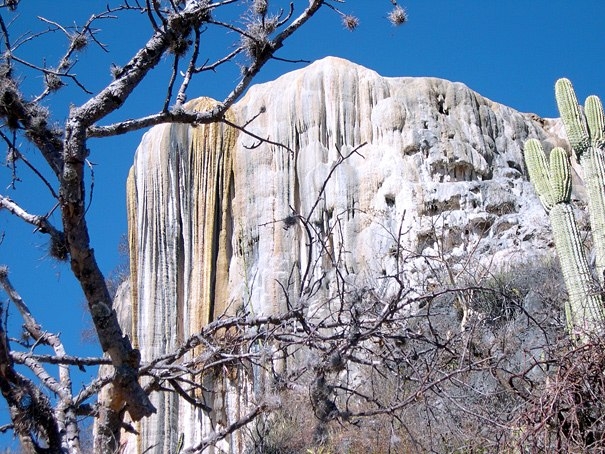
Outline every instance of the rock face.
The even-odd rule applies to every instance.
[[[426,256],[450,263],[455,277],[463,275],[468,257],[493,267],[551,252],[548,221],[526,177],[521,145],[529,138],[537,138],[546,144],[566,146],[557,121],[540,119],[483,98],[464,85],[433,78],[385,78],[372,71],[337,58],[327,58],[266,84],[254,86],[232,109],[230,121],[246,127],[241,132],[223,124],[203,126],[163,125],[152,129],[142,138],[128,182],[132,286],[130,302],[120,306],[132,324],[131,335],[145,362],[173,349],[205,324],[225,313],[233,314],[242,309],[258,315],[286,310],[286,294],[306,299],[311,314],[315,302],[335,295],[338,275],[354,286],[378,285],[385,298],[396,289],[385,276],[404,275],[409,286],[419,293],[439,284],[428,271]],[[143,436],[128,441],[129,452],[172,452],[182,432],[187,447],[242,410],[236,384],[225,379],[205,401],[213,410],[210,418],[169,394],[155,401],[159,414],[137,427]],[[212,102],[201,98],[190,105],[199,110],[208,109]],[[239,452],[238,440],[230,440],[232,451]]]

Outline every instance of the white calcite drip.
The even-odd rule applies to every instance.
[[[531,136],[551,144],[564,144],[553,120],[538,120],[478,95],[462,84],[431,78],[385,78],[372,71],[338,58],[327,58],[268,83],[256,85],[230,110],[230,121],[245,126],[246,133],[221,124],[203,126],[165,125],[153,128],[142,138],[128,182],[129,231],[131,254],[131,298],[121,298],[120,309],[132,323],[131,335],[145,362],[171,350],[206,323],[225,313],[233,314],[242,309],[257,316],[286,310],[286,302],[305,302],[310,317],[324,315],[330,305],[318,305],[336,294],[339,279],[360,288],[370,286],[387,299],[397,288],[383,278],[405,270],[407,282],[420,294],[428,284],[423,261],[409,258],[415,254],[440,254],[451,258],[472,253],[495,264],[538,254],[549,249],[546,217],[526,178],[521,144]],[[154,400],[159,413],[136,426],[142,436],[127,438],[127,452],[171,452],[183,433],[186,447],[245,412],[249,391],[260,389],[240,374],[207,383],[215,392],[203,397],[213,410],[210,417],[167,392]],[[199,110],[210,109],[212,102],[204,98],[189,104]],[[241,447],[236,440],[226,440],[224,448],[238,453]]]
[[[232,197],[232,154],[235,144],[235,130],[222,124],[193,126],[161,125],[145,135],[136,155],[135,162],[128,179],[129,236],[131,261],[131,320],[132,326],[131,337],[135,346],[141,349],[143,363],[171,351],[207,323],[227,311],[226,302],[232,221],[230,201]],[[179,426],[187,425],[189,437],[198,439],[211,429],[198,423],[200,412],[188,406],[180,406],[178,395],[164,393],[153,401],[159,412],[147,422],[136,425],[141,433],[135,452],[141,452],[153,444],[159,452],[170,452],[178,444]],[[202,111],[213,107],[213,101],[202,98],[187,104],[188,108]],[[209,407],[220,407],[221,403],[208,395]]]

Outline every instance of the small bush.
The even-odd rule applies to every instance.
[[[542,313],[546,310],[557,324],[561,322],[560,314],[562,303],[566,297],[564,284],[560,278],[561,274],[560,268],[557,262],[553,260],[548,260],[529,264],[519,265],[492,274],[485,281],[480,284],[481,289],[474,291],[471,300],[472,308],[484,315],[486,322],[493,325],[500,325],[511,320],[521,312],[525,310],[529,313]]]
[[[545,382],[527,397],[528,405],[518,418],[519,436],[517,447],[523,451],[563,453],[573,452],[594,453],[602,453],[605,445],[605,354],[605,339],[595,339],[592,343],[575,348],[570,344],[557,346],[553,356],[546,364],[553,371]]]

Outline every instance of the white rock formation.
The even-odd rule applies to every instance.
[[[124,309],[132,321],[132,336],[145,361],[172,349],[210,320],[243,308],[256,315],[285,310],[284,287],[293,298],[315,289],[308,303],[312,314],[315,302],[334,294],[337,267],[351,285],[375,286],[385,297],[396,288],[384,277],[399,273],[419,292],[439,282],[427,282],[426,262],[419,255],[439,256],[460,273],[468,255],[493,267],[549,250],[549,229],[546,217],[526,177],[521,144],[531,136],[551,144],[564,144],[557,121],[539,119],[483,98],[464,85],[433,78],[385,78],[372,71],[338,58],[327,58],[266,84],[254,86],[233,108],[231,121],[245,126],[246,134],[222,125],[199,126],[165,125],[151,129],[140,144],[129,180],[129,220],[132,280],[131,303]],[[143,435],[127,444],[128,452],[171,452],[183,432],[187,447],[239,412],[243,403],[226,378],[224,386],[206,400],[214,410],[212,421],[183,401],[167,395],[154,401],[159,413],[137,427]],[[197,100],[196,109],[207,109],[211,101]],[[238,440],[232,440],[234,453],[238,451]],[[310,238],[304,223],[313,230]]]

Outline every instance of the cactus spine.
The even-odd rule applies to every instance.
[[[602,105],[598,97],[592,96],[586,100],[585,116],[579,105],[570,80],[560,79],[554,88],[559,110],[571,145],[583,168],[588,197],[588,206],[596,256],[596,271],[598,283],[593,279],[584,251],[570,201],[571,189],[571,172],[568,154],[561,148],[556,148],[551,151],[549,164],[539,142],[533,138],[525,143],[525,158],[530,177],[544,207],[549,214],[563,275],[569,296],[565,309],[568,327],[573,334],[579,336],[580,340],[586,340],[588,335],[600,332],[605,325],[605,311],[600,290],[603,286],[605,266],[605,159],[603,147],[605,123]]]

